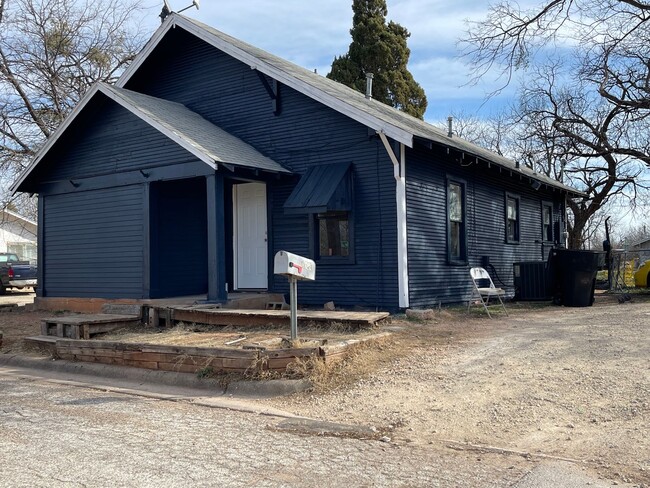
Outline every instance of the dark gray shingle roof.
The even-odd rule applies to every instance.
[[[172,13],[170,23],[184,28],[202,38],[228,54],[299,91],[389,136],[412,147],[414,138],[419,138],[455,149],[467,155],[479,158],[518,174],[531,178],[549,186],[566,191],[575,195],[583,195],[579,191],[542,174],[534,172],[528,167],[518,165],[513,161],[459,137],[449,137],[446,131],[375,100],[369,100],[362,94],[350,88],[226,34],[198,21]],[[132,73],[125,73],[124,83]]]
[[[247,143],[218,127],[181,104],[157,98],[122,88],[102,84],[100,90],[112,98],[137,112],[163,128],[166,132],[179,138],[184,144],[188,144],[198,152],[199,157],[204,160],[206,155],[213,163],[222,163],[274,172],[290,173],[289,171],[273,160],[263,155]]]

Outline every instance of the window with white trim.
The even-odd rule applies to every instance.
[[[451,264],[465,264],[467,260],[466,229],[465,194],[465,183],[458,180],[449,179],[447,185],[447,211],[448,233],[448,259]]]

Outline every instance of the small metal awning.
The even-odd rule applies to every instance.
[[[302,177],[284,205],[284,214],[313,213],[321,213],[329,211],[350,211],[352,206],[352,184],[350,170],[350,163],[337,163],[314,166],[310,168]]]

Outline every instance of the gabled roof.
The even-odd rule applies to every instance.
[[[204,162],[215,169],[221,164],[257,169],[273,172],[291,173],[278,163],[260,153],[250,145],[213,124],[181,104],[153,97],[122,88],[115,87],[102,83],[96,83],[85,95],[65,121],[40,149],[29,166],[12,186],[10,191],[15,192],[74,120],[97,93],[101,93],[117,103],[151,126],[156,129]]]
[[[223,52],[307,96],[409,147],[413,147],[414,139],[418,138],[458,150],[467,156],[477,158],[506,169],[514,174],[518,174],[575,195],[584,196],[581,192],[486,149],[455,136],[450,138],[446,132],[430,124],[373,99],[368,99],[362,94],[348,87],[230,36],[202,23],[175,13],[171,13],[134,61],[115,84],[119,87],[124,87],[170,29],[182,28]]]
[[[250,145],[213,124],[181,104],[150,96],[125,89],[102,84],[100,88],[102,92],[146,122],[156,128],[215,169],[218,163],[222,163],[274,172],[291,173],[278,163],[260,153]]]

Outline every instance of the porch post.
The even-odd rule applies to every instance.
[[[212,301],[224,302],[227,300],[226,281],[225,244],[225,235],[224,186],[224,180],[223,175],[219,174],[206,175],[207,193],[207,228],[208,250],[208,291],[207,300]]]

